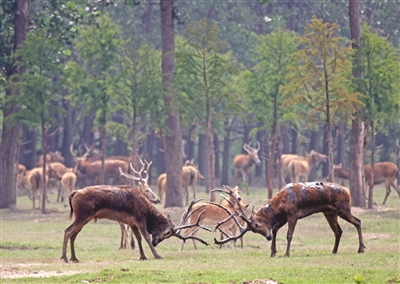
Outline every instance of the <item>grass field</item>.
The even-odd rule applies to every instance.
[[[55,202],[56,196],[50,194],[50,202],[47,207],[50,214],[42,215],[38,209],[33,213],[32,204],[27,196],[18,197],[17,210],[11,213],[8,209],[1,210],[1,241],[0,248],[1,268],[1,283],[54,283],[58,282],[75,283],[261,283],[286,283],[400,283],[400,201],[396,192],[392,192],[385,206],[375,205],[373,210],[353,208],[353,215],[362,220],[364,242],[367,248],[365,254],[357,254],[358,239],[355,227],[341,219],[339,220],[343,233],[338,253],[333,256],[334,235],[322,214],[313,215],[298,222],[292,243],[290,258],[283,257],[286,247],[286,225],[278,232],[277,241],[278,255],[274,258],[270,258],[270,243],[260,235],[249,232],[244,236],[244,248],[230,249],[226,247],[219,249],[213,243],[213,237],[220,237],[217,233],[201,232],[197,234],[210,243],[210,247],[198,244],[198,250],[194,250],[192,243],[188,241],[183,251],[178,251],[180,240],[172,237],[158,245],[155,250],[164,258],[159,260],[154,258],[147,244],[143,242],[145,253],[149,261],[139,261],[139,250],[119,250],[120,234],[119,224],[105,219],[87,224],[78,236],[75,245],[76,253],[80,263],[64,263],[60,260],[64,231],[73,221],[68,220],[69,208],[64,208],[62,204]],[[241,193],[246,201],[257,208],[267,201],[267,190],[259,188],[250,188],[249,194]],[[160,210],[170,215],[174,222],[178,223],[184,208],[163,209],[163,205],[156,205]],[[383,187],[377,187],[374,192],[374,200],[381,205],[385,191]],[[197,195],[209,199],[202,187]],[[69,246],[66,257],[70,257]]]

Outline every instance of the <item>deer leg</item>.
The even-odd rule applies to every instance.
[[[131,226],[131,229],[137,240],[140,254],[140,259],[138,260],[147,260],[146,256],[145,256],[141,241],[142,238],[138,228],[137,226]]]
[[[334,248],[332,253],[336,254],[337,252],[341,237],[341,236],[343,232],[338,222],[338,216],[335,212],[331,211],[327,212],[323,212],[323,213],[331,228],[335,235],[335,243]]]
[[[288,223],[287,240],[287,246],[285,255],[286,257],[290,257],[290,248],[293,235],[295,227],[297,223],[297,219],[296,216],[290,216],[288,219]]]
[[[127,245],[128,233],[126,225],[120,222],[118,222],[120,226],[121,232],[121,238],[119,250],[128,248],[127,247]]]
[[[286,224],[286,222],[282,222],[275,225],[272,230],[272,235],[271,252],[271,257],[275,257],[277,252],[276,247],[276,236],[279,229]]]
[[[366,247],[365,246],[363,242],[363,239],[361,225],[361,220],[360,220],[352,215],[350,212],[339,212],[338,215],[345,220],[350,223],[354,225],[357,229],[358,234],[359,238],[359,246],[358,253],[363,253]]]
[[[391,192],[390,183],[386,181],[385,182],[386,194],[383,202],[382,205],[385,205],[386,202],[388,197],[389,196]]]
[[[393,181],[392,180],[391,184],[395,189],[397,192],[399,196],[400,199],[400,188],[396,183],[394,178]]]
[[[66,255],[68,240],[70,240],[71,250],[71,260],[74,262],[80,262],[76,259],[74,247],[74,242],[77,235],[80,232],[84,225],[88,223],[90,221],[76,222],[76,221],[72,224],[65,230],[64,235],[64,239],[62,251],[62,255],[61,259],[62,259],[67,263],[68,261]]]
[[[76,257],[75,253],[74,244],[75,240],[77,236],[80,231],[80,230],[78,231],[71,236],[70,240],[71,252],[71,256],[70,261],[75,262],[73,263],[78,263],[79,261]]]
[[[146,229],[145,225],[140,224],[137,228],[138,228],[140,232],[148,244],[153,254],[156,259],[160,259],[162,258],[156,251],[153,245],[152,244],[151,240],[150,235],[148,232],[147,227]],[[139,244],[139,241],[138,242]]]

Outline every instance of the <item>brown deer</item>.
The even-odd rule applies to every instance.
[[[328,161],[326,155],[321,154],[313,150],[307,155],[308,156],[304,159],[295,159],[291,160],[288,164],[289,174],[290,172],[290,178],[292,183],[297,182],[301,182],[301,181],[305,182],[308,181],[308,178],[310,174],[311,169],[319,165],[320,162],[324,162]]]
[[[145,159],[146,165],[145,167],[144,163],[140,158],[140,162],[142,166],[138,173],[135,169],[130,162],[131,171],[138,176],[131,175],[123,172],[121,168],[119,170],[120,174],[132,180],[138,181],[137,189],[139,189],[148,199],[151,203],[156,204],[160,203],[160,201],[154,193],[148,184],[149,173],[152,162],[147,162]],[[121,231],[121,236],[120,249],[128,249],[126,248],[134,249],[135,245],[133,235],[131,235],[131,239],[128,243],[129,235],[129,226],[120,222],[119,223]],[[142,173],[145,173],[145,177],[143,179]]]
[[[38,199],[38,209],[40,209],[41,199],[41,197],[43,193],[43,168],[41,167],[36,167],[32,169],[27,173],[26,180],[28,185],[31,191],[31,195],[33,204],[33,208],[35,211],[35,202],[36,196]],[[49,164],[46,169],[46,179],[52,178],[56,176],[57,176],[57,174],[56,170],[52,168],[50,164]],[[47,202],[49,202],[48,196],[46,194]]]
[[[69,194],[75,190],[75,187],[77,179],[76,175],[73,168],[66,168],[66,172],[63,175],[61,179],[61,183],[63,191],[64,199],[64,207],[68,207],[68,203],[67,202]]]
[[[151,203],[141,190],[128,186],[113,186],[101,185],[87,187],[81,190],[72,192],[69,197],[70,211],[70,220],[75,215],[75,220],[65,231],[61,258],[64,262],[68,262],[66,253],[68,242],[70,239],[71,251],[71,261],[76,262],[80,262],[76,257],[74,243],[78,234],[89,221],[104,218],[120,222],[130,226],[137,240],[140,254],[140,260],[146,260],[141,241],[143,235],[155,258],[159,259],[161,256],[156,252],[155,247],[164,240],[172,236],[175,236],[183,240],[192,239],[196,239],[207,245],[209,244],[201,239],[194,236],[184,237],[180,235],[180,231],[186,228],[200,226],[199,221],[193,224],[175,226],[170,217],[163,214]],[[192,202],[187,211],[187,215],[185,221],[190,213],[195,202]]]
[[[193,164],[193,160],[187,160],[182,168],[182,186],[186,199],[186,206],[188,205],[189,197],[189,187],[192,187],[194,199],[196,199],[196,188],[198,179],[204,180],[204,176],[200,172],[197,167]],[[166,182],[167,175],[164,173],[159,176],[157,180],[158,190],[158,194],[161,201],[165,192]]]
[[[268,203],[264,205],[258,210],[254,210],[248,219],[244,213],[244,209],[240,209],[237,213],[246,223],[246,227],[240,226],[241,233],[236,236],[230,236],[221,241],[214,239],[216,244],[222,244],[239,238],[249,231],[260,234],[265,237],[268,241],[272,240],[271,249],[271,257],[275,256],[277,252],[276,247],[276,236],[279,229],[288,222],[286,257],[290,257],[290,248],[294,230],[298,220],[316,213],[323,213],[331,228],[335,235],[335,241],[333,253],[337,253],[342,233],[343,232],[338,223],[338,216],[355,226],[357,230],[359,239],[359,244],[358,253],[363,253],[365,248],[363,241],[361,225],[361,221],[351,214],[351,210],[350,193],[348,189],[337,184],[331,183],[314,182],[312,183],[302,183],[288,184],[279,191]],[[240,204],[236,199],[236,204]],[[232,213],[232,218],[236,218]],[[220,229],[218,225],[215,229]]]
[[[219,204],[213,202],[201,203],[197,203],[193,208],[203,207],[207,211],[203,212],[200,210],[190,215],[188,221],[192,223],[196,220],[199,220],[199,223],[203,225],[216,225],[230,216],[227,212],[227,210],[235,214],[233,207],[234,204],[233,201],[238,200],[243,206],[243,208],[247,208],[239,193],[238,186],[233,189],[227,186],[224,186],[224,190],[214,190],[217,191],[221,191],[229,194],[231,201],[227,201],[227,206],[225,207]],[[237,227],[234,219],[231,218],[221,226],[220,230],[222,234],[227,235],[235,235]],[[197,227],[192,227],[185,230],[184,233],[185,236],[196,236],[199,228]],[[183,250],[185,241],[182,241],[179,251]],[[193,238],[193,245],[196,250],[197,248],[196,243]],[[230,245],[232,249],[235,245],[235,243],[233,240]],[[185,215],[183,215],[182,220],[184,219]]]
[[[250,172],[254,164],[259,165],[261,165],[261,162],[259,158],[258,153],[260,149],[260,144],[261,143],[257,142],[257,148],[252,148],[250,143],[248,144],[244,143],[243,148],[248,154],[240,154],[236,155],[233,161],[234,166],[235,170],[235,175],[236,183],[237,183],[239,171],[241,174],[243,182],[249,183],[249,179]]]
[[[96,182],[100,176],[102,164],[101,160],[92,161],[88,161],[87,159],[91,152],[93,148],[88,148],[85,144],[86,151],[82,157],[77,157],[77,155],[73,153],[72,145],[71,144],[70,151],[75,160],[77,164],[76,166],[80,173],[86,176],[87,182],[91,185],[96,184]],[[105,175],[105,179],[112,178],[116,180],[117,184],[122,184],[126,183],[126,179],[120,175],[119,168],[122,168],[124,172],[128,172],[128,163],[125,161],[113,159],[107,159],[104,161]]]
[[[60,152],[56,151],[54,152],[48,152],[46,156],[47,160],[45,161],[51,163],[53,162],[57,162],[64,163],[65,161]],[[36,165],[36,167],[39,167],[43,165],[43,156],[42,154],[39,158],[39,160]]]
[[[391,192],[391,186],[396,190],[400,199],[400,191],[399,187],[396,183],[396,175],[398,171],[397,167],[394,163],[388,162],[382,162],[374,164],[374,185],[385,183],[386,193],[385,197],[382,204],[385,205],[387,199]],[[341,168],[341,165],[334,165],[334,173],[335,177],[343,178],[348,180],[350,174],[348,170]],[[370,180],[370,175],[371,165],[364,165],[364,173],[367,186]]]

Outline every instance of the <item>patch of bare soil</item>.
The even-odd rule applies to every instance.
[[[0,279],[12,278],[33,277],[47,277],[54,276],[71,275],[81,273],[85,272],[83,271],[52,271],[36,270],[32,271],[22,270],[26,268],[30,268],[41,265],[43,264],[29,264],[21,263],[10,267],[6,267],[0,266]]]
[[[256,280],[246,281],[242,283],[244,284],[277,284],[279,283],[272,279],[254,279]]]

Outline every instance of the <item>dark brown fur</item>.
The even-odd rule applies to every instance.
[[[287,242],[286,256],[290,256],[290,245],[297,220],[316,213],[323,213],[335,235],[335,243],[333,253],[337,252],[342,232],[338,222],[338,216],[350,223],[354,225],[357,229],[359,237],[359,253],[364,252],[364,247],[361,226],[361,221],[351,214],[350,192],[347,189],[337,184],[331,183],[316,183],[302,183],[288,184],[283,188],[265,205],[257,211],[253,212],[250,217],[251,225],[249,225],[249,229],[254,232],[263,235],[268,240],[272,240],[271,253],[272,257],[276,255],[276,234],[281,227],[288,223]]]
[[[166,216],[157,210],[139,189],[127,186],[93,186],[87,187],[81,190],[72,192],[69,198],[70,206],[70,219],[74,213],[75,221],[65,230],[62,254],[62,259],[68,263],[66,252],[68,240],[71,240],[71,261],[75,262],[79,262],[75,255],[74,244],[77,235],[81,230],[89,221],[104,218],[120,222],[130,226],[137,240],[140,252],[140,260],[147,259],[143,251],[141,240],[141,235],[145,238],[155,258],[161,258],[154,248],[158,243],[174,234],[174,225],[168,216]]]

